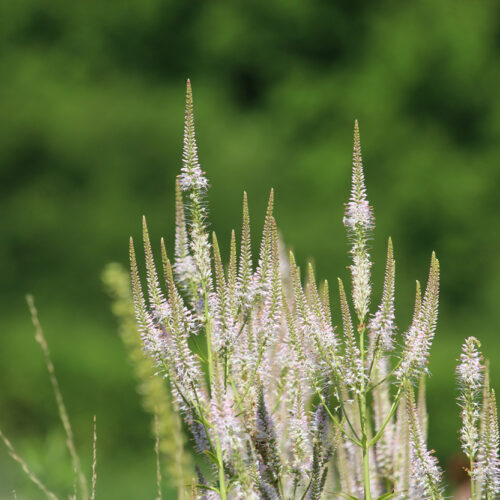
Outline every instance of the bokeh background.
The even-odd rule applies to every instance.
[[[71,489],[71,468],[44,363],[33,336],[24,294],[34,293],[85,465],[90,465],[92,416],[97,413],[99,460],[98,496],[109,500],[154,498],[155,483],[154,457],[149,418],[141,409],[133,377],[101,280],[101,272],[108,261],[127,263],[128,236],[139,237],[141,215],[146,213],[154,240],[163,235],[172,246],[174,178],[180,167],[185,79],[192,78],[201,161],[212,184],[209,197],[212,224],[226,248],[231,228],[240,228],[242,191],[248,190],[254,234],[260,230],[269,188],[277,190],[276,214],[281,231],[303,265],[312,256],[321,278],[347,277],[348,249],[342,225],[343,204],[348,197],[353,123],[356,117],[360,123],[368,190],[378,220],[373,249],[376,302],[380,296],[386,238],[392,235],[397,259],[398,322],[403,332],[409,323],[415,279],[425,280],[431,251],[436,249],[442,265],[441,315],[430,366],[433,375],[429,382],[430,442],[444,466],[450,469],[459,448],[454,367],[464,336],[478,335],[490,360],[493,383],[500,388],[500,345],[498,314],[500,299],[500,6],[497,1],[427,0],[413,2],[381,1],[273,0],[232,1],[130,0],[120,2],[19,0],[1,3],[0,28],[0,326],[0,425],[35,471],[57,492]],[[41,498],[0,445],[0,498]]]

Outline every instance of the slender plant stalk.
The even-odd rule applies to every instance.
[[[56,401],[59,415],[66,435],[66,444],[72,460],[75,480],[78,478],[80,486],[80,492],[83,499],[88,499],[88,487],[87,482],[81,470],[80,459],[76,450],[73,433],[58,381],[55,374],[55,369],[51,359],[49,349],[39,319],[33,296],[27,294],[26,299],[30,312],[33,325],[35,329],[35,338],[41,348],[49,375],[53,391]]]
[[[41,480],[35,475],[24,460],[16,451],[14,447],[8,438],[7,438],[0,429],[0,438],[4,443],[7,448],[12,459],[19,463],[26,475],[50,500],[58,500],[58,497],[43,484]]]

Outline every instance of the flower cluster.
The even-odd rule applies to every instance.
[[[351,267],[352,283],[352,292],[354,307],[361,323],[366,316],[369,309],[371,289],[370,274],[372,264],[368,250],[368,242],[371,232],[374,228],[375,222],[372,209],[367,199],[362,160],[358,122],[356,120],[354,131],[354,142],[351,196],[346,206],[346,212],[344,218],[344,224],[353,242],[351,252],[353,263]]]
[[[239,246],[233,230],[226,266],[216,235],[208,235],[206,197],[208,182],[199,165],[194,128],[192,91],[188,81],[183,166],[177,181],[175,255],[172,263],[161,241],[163,280],[159,279],[145,219],[143,228],[148,300],[143,293],[133,242],[130,246],[132,281],[137,319],[145,351],[168,381],[175,401],[189,429],[197,449],[211,464],[192,483],[192,498],[270,499],[380,498],[439,499],[444,497],[441,470],[428,448],[425,388],[428,358],[436,329],[439,293],[439,263],[434,253],[423,298],[418,283],[413,317],[405,334],[398,339],[395,315],[395,263],[391,239],[388,245],[385,278],[379,307],[370,315],[372,286],[369,244],[375,220],[366,195],[358,123],[355,124],[352,187],[344,219],[351,246],[352,307],[342,280],[338,279],[342,329],[333,325],[328,282],[318,283],[311,265],[304,276],[293,254],[285,252],[273,213],[274,195],[271,190],[258,255],[253,257],[247,194],[243,198],[243,219]],[[471,460],[473,498],[494,498],[500,490],[498,455],[498,430],[494,392],[488,386],[476,339],[467,339],[457,372],[462,392],[459,398],[464,424],[461,435],[462,447]],[[418,381],[418,398],[413,391]]]

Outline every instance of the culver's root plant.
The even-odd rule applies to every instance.
[[[177,406],[189,428],[197,452],[212,466],[191,485],[193,499],[270,499],[378,498],[439,499],[444,497],[443,473],[426,442],[425,382],[428,360],[438,318],[439,262],[433,252],[425,290],[417,281],[414,313],[404,334],[397,334],[394,305],[396,266],[389,238],[382,300],[375,308],[371,303],[372,281],[369,241],[376,222],[367,198],[362,161],[358,123],[355,127],[351,194],[345,210],[344,223],[351,246],[351,298],[347,296],[342,279],[338,279],[338,297],[343,317],[331,319],[329,283],[317,284],[311,265],[303,274],[291,253],[286,256],[278,234],[271,191],[258,256],[252,256],[249,212],[246,194],[243,199],[243,225],[239,245],[233,231],[227,266],[223,264],[217,238],[208,231],[206,194],[209,183],[199,164],[195,135],[191,85],[187,84],[183,165],[177,180],[175,254],[171,260],[161,240],[162,275],[157,272],[145,219],[143,223],[148,302],[143,293],[133,242],[130,246],[132,283],[137,319],[145,351],[155,360],[160,375],[167,379]],[[459,402],[463,424],[460,434],[462,448],[469,461],[471,499],[498,498],[500,490],[499,439],[494,390],[490,388],[478,341],[472,336],[465,341],[457,373],[460,390]]]
[[[154,415],[155,450],[157,458],[157,499],[162,499],[161,455],[169,461],[166,471],[180,498],[207,499],[321,500],[329,498],[366,499],[442,499],[446,493],[442,471],[427,445],[427,420],[425,393],[428,360],[438,317],[439,263],[433,252],[424,293],[417,280],[414,313],[404,334],[397,334],[394,303],[396,267],[390,238],[380,305],[371,307],[371,262],[368,243],[375,225],[373,211],[367,200],[357,122],[355,128],[351,195],[345,209],[344,223],[351,245],[351,301],[347,296],[342,279],[338,279],[338,297],[342,317],[332,320],[328,282],[317,284],[311,265],[303,275],[292,254],[285,253],[273,214],[273,191],[270,196],[258,256],[252,256],[249,212],[246,193],[243,198],[243,224],[239,246],[233,231],[227,266],[223,264],[216,236],[208,233],[206,193],[209,183],[199,164],[195,136],[191,87],[188,80],[183,161],[176,185],[176,218],[175,255],[171,262],[161,239],[162,276],[157,272],[145,219],[143,225],[148,302],[143,292],[132,239],[130,245],[132,290],[138,327],[134,327],[127,281],[117,266],[108,267],[104,279],[114,299],[114,309],[121,322],[120,330],[136,372],[145,408]],[[471,500],[500,499],[499,431],[495,393],[489,386],[488,364],[482,360],[479,340],[470,336],[464,343],[456,371],[462,424],[458,438],[467,460]],[[96,422],[94,417],[92,469],[89,482],[83,473],[68,415],[32,297],[27,297],[36,336],[46,362],[74,471],[71,499],[93,500],[99,496],[96,492]],[[0,429],[0,436],[12,458],[20,464],[29,479],[51,500],[60,498],[42,482]],[[191,481],[191,461],[184,446],[183,432],[175,412],[180,413],[189,429],[196,453],[208,463]],[[141,349],[152,359],[144,359]]]

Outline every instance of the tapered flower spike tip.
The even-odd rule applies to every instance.
[[[421,285],[419,280],[416,280],[416,287],[415,300],[414,311],[412,319],[412,323],[414,323],[420,313],[421,306],[422,300]]]
[[[321,299],[323,308],[328,322],[330,324],[332,323],[332,319],[330,302],[329,289],[329,285],[327,280],[324,280],[321,287],[320,292]]]
[[[250,226],[249,228],[250,221],[247,192],[245,190],[243,198],[243,208],[242,239],[242,246],[244,242],[249,245],[250,243],[249,239],[250,237]]]
[[[144,247],[146,258],[146,263],[148,267],[148,279],[153,277],[153,269],[150,268],[154,266],[153,257],[150,240],[146,217],[143,215],[142,219],[143,239]]]
[[[271,230],[273,214],[274,204],[274,189],[271,188],[267,206],[265,219],[263,231],[263,245],[266,240],[271,238]]]
[[[393,255],[393,247],[391,237],[388,241],[386,266],[382,300],[376,313],[369,322],[370,344],[370,348],[375,350],[374,355],[378,355],[379,348],[388,351],[394,350],[394,336],[396,332],[394,296],[395,290],[395,263]]]
[[[186,84],[186,115],[189,109],[191,116],[192,116],[193,103],[192,88],[190,79],[187,79]]]
[[[306,279],[308,289],[308,293],[313,295],[319,298],[319,293],[316,282],[314,266],[312,262],[313,261],[308,261],[307,266],[307,281]]]
[[[185,120],[184,131],[183,166],[179,177],[180,186],[182,191],[192,191],[195,195],[206,190],[208,186],[208,181],[200,167],[198,155],[195,133],[193,95],[190,82],[188,79],[186,89]]]
[[[158,277],[157,273],[150,241],[149,233],[145,216],[144,215],[142,220],[143,232],[143,241],[146,260],[147,282],[150,303],[154,309],[161,310],[164,298],[160,288]]]
[[[294,254],[292,250],[289,250],[289,258],[290,266],[293,271],[295,271],[297,267],[295,258]]]
[[[130,236],[129,245],[129,250],[131,274],[131,280],[134,304],[137,322],[141,333],[146,332],[148,327],[148,317],[147,310],[139,274],[138,269],[135,252],[133,238]]]
[[[250,228],[250,220],[248,204],[248,199],[246,190],[243,195],[243,205],[242,228],[241,237],[240,256],[238,270],[238,281],[241,295],[247,299],[250,298],[248,294],[251,279],[252,269],[251,235]]]
[[[194,109],[192,89],[191,85],[190,80],[188,80],[186,86],[185,116],[185,136],[193,136],[193,140],[195,132],[194,127]]]
[[[353,158],[356,166],[362,163],[361,147],[360,143],[360,139],[359,124],[357,118],[354,123],[354,145]]]
[[[427,364],[431,346],[435,335],[438,317],[439,293],[439,262],[433,251],[431,258],[431,262],[426,289],[420,306],[417,292],[416,307],[419,307],[418,314],[414,313],[413,321],[405,337],[405,346],[401,363],[395,374],[399,380],[403,380],[403,378],[412,379],[416,376],[428,372]]]
[[[427,312],[434,316],[434,323],[437,319],[437,312],[439,297],[439,293],[440,271],[439,261],[436,257],[435,252],[432,252],[430,269],[429,274],[428,281],[424,297],[422,306],[428,306],[429,310]]]
[[[161,250],[162,259],[163,261],[163,257],[167,257],[166,247],[165,245],[165,241],[163,237],[162,236],[160,240]]]
[[[266,214],[266,217],[270,217],[273,215],[274,201],[274,188],[271,188],[269,196]]]
[[[163,271],[164,279],[167,289],[169,293],[169,299],[171,302],[175,286],[173,276],[173,271],[171,263],[167,253],[165,243],[163,238],[161,238],[161,255]]]
[[[230,255],[227,273],[228,275],[228,285],[232,290],[236,286],[237,272],[237,257],[236,242],[236,238],[234,228],[231,232]]]
[[[245,190],[243,198],[243,209],[242,226],[241,249],[241,261],[240,266],[246,261],[251,260],[251,247],[250,220],[248,202],[248,198]]]
[[[363,232],[372,230],[375,222],[372,209],[367,200],[366,189],[361,150],[360,137],[358,122],[355,120],[353,147],[353,159],[352,178],[351,193],[349,201],[346,208],[346,213],[344,219],[344,224],[349,231],[361,230]]]
[[[261,283],[265,281],[269,275],[272,256],[273,242],[272,244],[273,236],[273,220],[274,190],[271,189],[266,212],[260,248],[259,259],[259,270]]]
[[[371,268],[372,264],[368,248],[368,242],[375,225],[375,221],[372,209],[367,198],[361,152],[359,128],[356,120],[354,130],[353,161],[351,191],[349,200],[346,206],[343,222],[352,245],[350,252],[354,264],[350,266],[352,278],[352,297],[359,322],[363,323],[369,311],[371,288]]]
[[[225,286],[225,280],[222,262],[220,251],[215,231],[212,234],[213,248],[215,269],[217,288],[217,292],[223,293]]]
[[[344,332],[348,331],[350,335],[354,335],[353,331],[354,333],[351,317],[343,283],[342,279],[337,277],[339,289],[340,304],[343,322],[344,328]]]
[[[132,277],[133,285],[135,280],[139,281],[138,269],[135,252],[134,243],[132,236],[130,236],[129,241],[129,252],[130,262]]]

